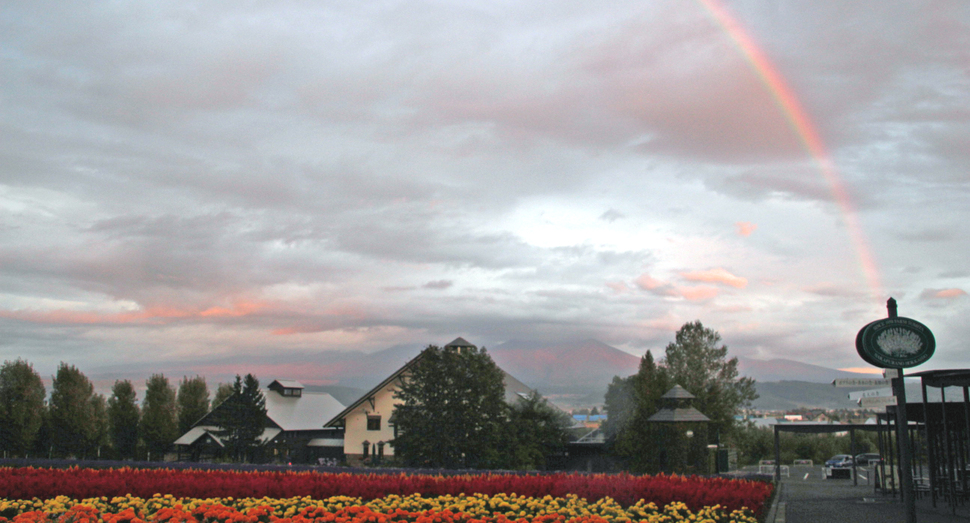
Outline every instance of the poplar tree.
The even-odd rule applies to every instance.
[[[234,388],[232,383],[220,383],[216,390],[215,395],[210,404],[210,408],[213,410],[220,405],[234,393]]]
[[[118,456],[123,459],[134,459],[138,441],[138,428],[140,420],[140,410],[137,403],[136,393],[130,380],[116,381],[112,389],[112,394],[108,400],[108,413],[111,441]]]
[[[39,375],[28,362],[21,358],[14,361],[5,361],[0,370],[0,444],[4,450],[18,456],[26,456],[33,446],[42,423],[46,390]]]
[[[92,431],[86,448],[95,456],[100,459],[104,449],[110,445],[110,425],[107,410],[107,403],[105,397],[100,394],[93,394],[91,398]]]
[[[180,383],[177,396],[178,416],[179,434],[185,434],[193,425],[207,414],[210,406],[209,391],[204,377],[198,376],[192,378],[184,377]]]
[[[176,391],[170,384],[168,379],[162,374],[154,374],[146,382],[147,387],[142,406],[142,415],[139,429],[140,435],[145,444],[151,459],[161,460],[178,437],[178,424],[176,402]]]
[[[50,403],[50,426],[53,449],[56,454],[82,457],[95,431],[95,420],[92,406],[93,386],[86,376],[72,365],[62,362],[59,366],[56,374],[53,379]]]

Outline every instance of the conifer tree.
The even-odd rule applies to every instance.
[[[254,375],[248,374],[244,379],[237,375],[233,386],[233,393],[219,405],[215,412],[214,423],[220,427],[219,434],[229,455],[236,461],[251,461],[259,454],[258,449],[262,443],[259,439],[265,429],[266,415],[265,397],[259,387],[259,382]]]

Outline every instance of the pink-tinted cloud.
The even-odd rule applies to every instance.
[[[712,299],[717,296],[719,291],[716,288],[707,286],[699,286],[695,287],[681,287],[677,289],[679,294],[684,298],[690,301],[704,301]]]
[[[629,292],[630,290],[629,286],[624,282],[607,282],[605,285],[617,293],[620,294]]]
[[[635,280],[635,284],[641,289],[651,291],[668,285],[656,279],[645,273],[640,276]]]
[[[696,282],[713,283],[722,284],[737,288],[745,288],[748,282],[746,278],[736,276],[722,268],[717,268],[712,270],[681,273],[681,276],[688,281]]]
[[[876,374],[880,375],[883,373],[883,369],[881,369],[870,367],[849,367],[847,368],[840,368],[837,370],[848,372],[868,374]]]
[[[967,292],[958,288],[950,288],[948,289],[926,289],[921,293],[920,297],[925,300],[952,300],[967,295]]]
[[[707,286],[677,286],[667,282],[660,281],[645,273],[638,277],[634,282],[637,287],[654,295],[672,298],[678,298],[685,299],[689,301],[704,301],[712,299],[718,295],[718,291],[715,287]],[[708,281],[698,277],[692,281]]]
[[[80,311],[60,309],[43,311],[35,310],[8,310],[0,311],[0,317],[42,324],[164,324],[172,320],[193,319],[203,318],[208,319],[244,317],[266,310],[269,306],[267,302],[251,301],[239,301],[228,307],[211,307],[204,309],[182,308],[171,306],[156,306],[138,311],[114,313],[106,313],[94,311]]]
[[[748,237],[757,229],[757,225],[753,223],[749,222],[736,222],[735,225],[737,229],[738,234],[743,237]]]

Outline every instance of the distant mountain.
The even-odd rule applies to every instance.
[[[790,410],[800,408],[847,409],[859,408],[856,402],[848,399],[848,394],[853,391],[866,390],[875,387],[847,388],[838,388],[829,383],[812,383],[800,381],[760,382],[755,385],[760,398],[753,402],[752,407],[759,410]],[[921,388],[918,383],[909,383],[906,387],[908,402],[918,402],[922,400]],[[931,390],[928,396],[929,401],[939,401],[939,392]]]
[[[865,378],[882,377],[877,375],[847,372],[785,359],[762,360],[738,357],[739,362],[738,366],[740,375],[754,378],[757,382],[773,382],[797,380],[804,382],[831,384],[833,380],[843,378]]]
[[[359,389],[368,390],[379,384],[383,380],[403,366],[421,352],[425,346],[415,344],[413,345],[399,345],[377,352],[366,354],[361,354],[358,358],[326,366],[327,377],[340,385]]]
[[[569,386],[576,387],[606,387],[614,376],[625,377],[637,373],[640,358],[634,356],[596,340],[588,340],[576,342],[554,343],[530,342],[515,340],[488,349],[489,353],[498,365],[525,383],[532,383],[555,387]]]
[[[836,388],[831,383],[827,384],[799,381],[756,381],[756,387],[759,398],[753,402],[752,407],[758,410],[789,410],[801,408],[846,409],[857,408],[856,403],[848,399],[848,392],[866,389]]]
[[[639,358],[596,340],[587,340],[575,342],[553,343],[513,340],[488,349],[489,354],[500,367],[529,386],[535,389],[562,407],[584,406],[602,404],[607,389],[614,376],[626,377],[636,373],[639,365]]]

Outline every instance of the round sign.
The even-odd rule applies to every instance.
[[[919,365],[927,361],[935,352],[935,339],[931,331],[924,325],[918,321],[902,317],[894,317],[875,321],[862,328],[857,335],[856,343],[857,353],[867,362],[880,368],[907,368]]]

